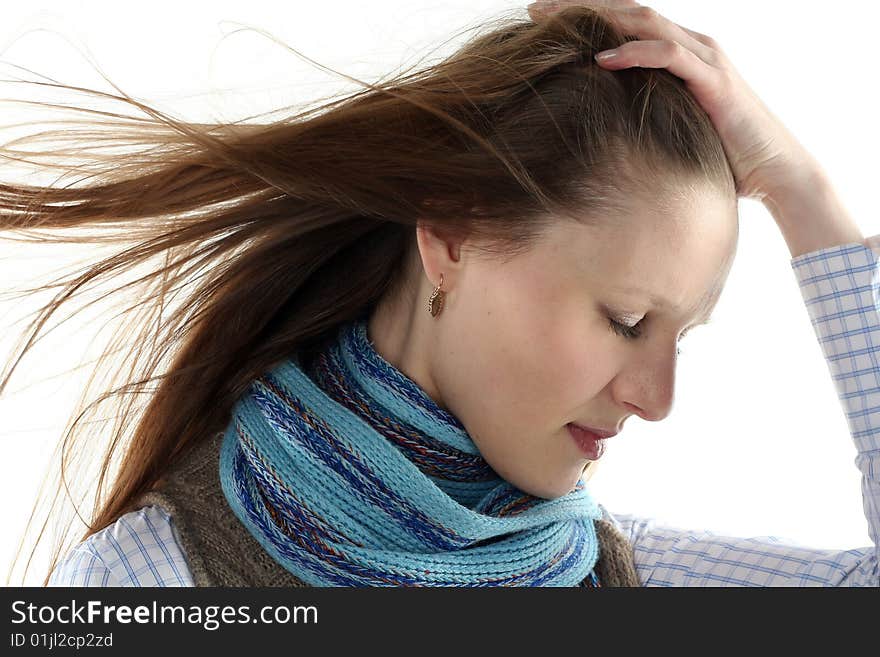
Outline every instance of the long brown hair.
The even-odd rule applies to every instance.
[[[0,228],[10,234],[44,229],[37,241],[119,244],[119,251],[62,280],[23,293],[62,288],[29,325],[24,347],[1,374],[0,393],[50,317],[65,303],[97,285],[137,270],[146,272],[102,294],[135,297],[116,335],[129,346],[106,387],[72,416],[60,444],[61,478],[31,559],[63,489],[78,483],[95,493],[89,521],[76,512],[86,526],[80,542],[133,509],[135,497],[159,485],[165,469],[199,441],[226,426],[233,405],[252,380],[295,352],[312,353],[344,322],[369,315],[379,302],[402,293],[410,277],[416,222],[427,222],[455,236],[469,236],[500,259],[527,250],[546,223],[566,216],[585,223],[609,220],[624,206],[627,193],[659,194],[683,181],[713,184],[735,204],[735,184],[721,144],[710,120],[677,77],[662,69],[602,70],[592,55],[632,39],[608,20],[602,8],[572,7],[536,24],[527,19],[500,19],[444,60],[377,84],[359,81],[366,89],[272,122],[192,123],[178,120],[126,95],[81,90],[130,105],[149,118],[88,110],[93,132],[44,131],[39,135],[91,140],[87,147],[23,152],[4,144],[1,155],[76,174],[87,171],[87,185],[0,185]],[[66,477],[65,465],[103,438],[107,445],[94,476]],[[112,432],[104,419],[80,428],[80,420],[106,401],[116,410]],[[69,523],[55,546],[44,585],[71,537]],[[135,145],[135,152],[105,154],[95,145]],[[53,164],[61,154],[74,158],[67,164]],[[95,365],[95,378],[110,350]]]

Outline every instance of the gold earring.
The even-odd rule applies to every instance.
[[[443,302],[445,294],[440,290],[443,283],[443,275],[441,272],[440,277],[440,282],[434,289],[428,300],[428,309],[432,316],[436,317],[441,311],[443,306]]]

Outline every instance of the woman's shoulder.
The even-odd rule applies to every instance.
[[[57,565],[50,575],[48,586],[131,586],[142,587],[165,586],[195,586],[183,552],[177,539],[172,519],[163,508],[157,505],[149,505],[122,515],[115,522],[94,534],[73,548]]]

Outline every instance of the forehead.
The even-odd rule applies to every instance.
[[[633,200],[627,212],[593,226],[563,221],[554,240],[556,249],[573,269],[595,290],[615,295],[614,300],[631,300],[642,308],[647,305],[672,315],[691,317],[703,315],[714,306],[724,284],[735,254],[738,232],[736,200],[725,198],[713,190],[692,190],[655,202]]]

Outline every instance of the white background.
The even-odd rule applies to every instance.
[[[738,255],[711,325],[695,330],[683,341],[673,413],[664,421],[652,424],[633,417],[613,441],[591,483],[598,499],[614,511],[648,515],[671,524],[739,535],[774,535],[816,547],[845,549],[869,545],[852,440],[789,264],[790,254],[770,215],[758,201],[740,199],[741,233]],[[496,0],[283,3],[263,0],[195,2],[155,0],[147,6],[107,1],[36,1],[4,4],[0,31],[1,78],[12,76],[11,63],[65,83],[110,90],[93,69],[86,54],[126,92],[190,120],[232,119],[360,87],[314,65],[255,30],[265,30],[309,59],[361,79],[375,80],[419,59],[450,53],[467,35],[453,37],[468,27],[491,17],[526,17],[525,4]],[[850,0],[833,3],[741,0],[730,2],[667,0],[649,4],[674,21],[716,38],[753,88],[823,165],[865,235],[879,233],[874,157],[880,147],[876,126],[874,33],[880,11],[873,3]],[[28,518],[49,455],[88,372],[63,377],[64,371],[80,363],[99,324],[75,329],[63,324],[24,362],[0,402],[0,499],[4,529],[0,534],[0,566],[6,571]],[[22,277],[33,283],[63,264],[58,250],[0,244],[0,281]],[[7,358],[33,304],[0,304],[0,357]],[[3,106],[0,125],[28,119]],[[44,569],[39,561],[31,566],[27,584],[40,582]]]

